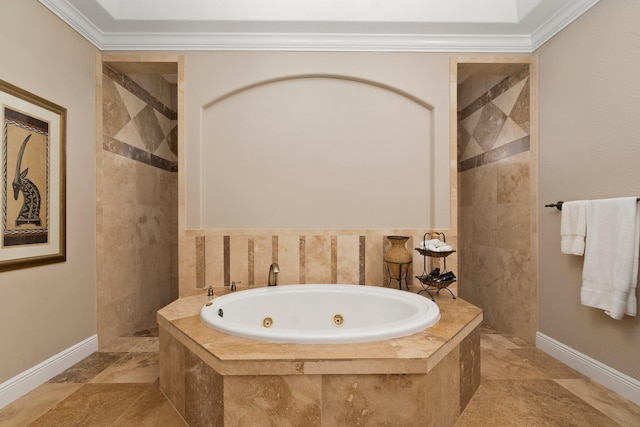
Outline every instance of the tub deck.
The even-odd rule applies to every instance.
[[[393,421],[393,425],[440,426],[452,425],[475,392],[480,382],[479,326],[482,320],[482,310],[459,298],[455,300],[443,295],[436,299],[441,311],[441,320],[429,329],[409,336],[382,341],[350,344],[291,344],[262,342],[228,335],[204,326],[199,317],[199,310],[210,298],[203,294],[178,299],[157,313],[160,330],[160,387],[189,424],[248,425],[269,421],[265,425],[375,425]]]

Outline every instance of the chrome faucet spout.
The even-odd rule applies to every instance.
[[[277,284],[277,276],[280,271],[279,269],[279,265],[276,263],[272,263],[269,269],[268,280],[268,286],[276,286]]]

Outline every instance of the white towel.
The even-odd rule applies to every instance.
[[[564,202],[562,205],[561,228],[561,252],[565,254],[583,255],[585,248],[585,238],[587,222],[586,221],[586,211],[587,201],[580,200],[578,201]]]
[[[439,246],[433,245],[428,245],[423,249],[425,249],[432,252],[449,252],[453,250],[452,246],[444,245]]]
[[[636,287],[638,276],[638,260],[640,245],[640,211],[635,197],[588,201],[587,206],[587,226],[585,256],[583,270],[583,283],[581,291],[581,302],[585,305],[602,309],[614,319],[621,319],[624,315],[635,316],[637,312]]]
[[[445,245],[445,243],[440,241],[439,239],[429,239],[431,240],[426,240],[420,243],[420,245],[421,249],[425,249],[430,250],[430,247],[435,247],[437,248]]]

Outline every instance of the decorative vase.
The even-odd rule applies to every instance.
[[[402,268],[402,264],[410,264],[412,261],[411,253],[405,247],[406,243],[410,238],[406,236],[387,236],[388,241],[392,244],[383,257],[383,261],[386,261],[390,276],[393,279],[399,280],[403,278],[402,275],[406,276],[407,270]]]

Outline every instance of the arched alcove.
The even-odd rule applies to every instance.
[[[204,105],[201,112],[201,148],[200,152],[202,228],[388,228],[392,227],[425,228],[430,225],[430,209],[434,183],[431,174],[433,159],[433,107],[408,93],[376,82],[337,75],[313,74],[272,79],[234,90]]]

